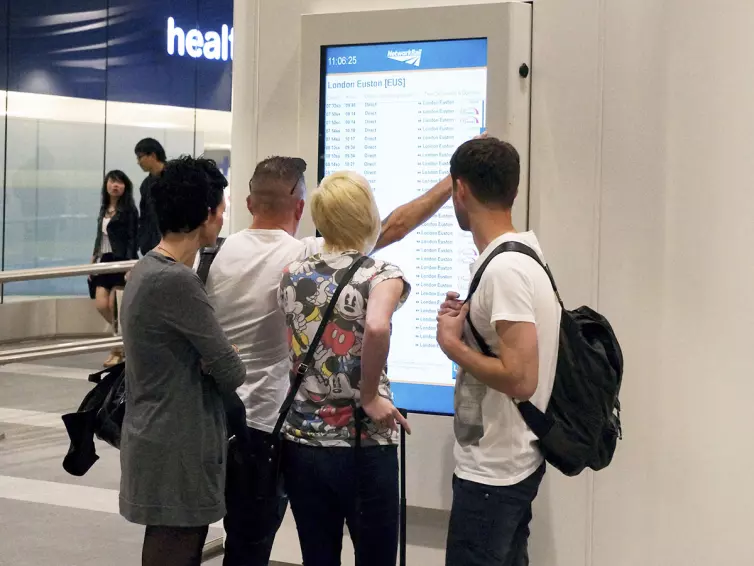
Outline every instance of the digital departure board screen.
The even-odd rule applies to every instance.
[[[353,170],[365,176],[372,186],[383,219],[396,208],[423,193],[448,174],[450,157],[459,145],[484,130],[487,82],[487,39],[464,39],[437,41],[324,47],[322,56],[319,178],[340,170]],[[375,256],[398,264],[413,287],[409,300],[394,316],[388,371],[397,406],[414,412],[453,414],[453,387],[457,368],[445,357],[435,340],[437,310],[447,291],[454,290],[465,296],[469,283],[469,265],[478,257],[471,236],[458,228],[452,205],[450,201],[432,219],[402,241],[379,252]]]

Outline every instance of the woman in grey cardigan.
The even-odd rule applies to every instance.
[[[201,282],[191,267],[199,248],[214,245],[223,222],[225,180],[212,161],[185,157],[168,163],[152,191],[152,202],[163,237],[157,247],[142,258],[131,273],[123,299],[122,325],[127,362],[126,375],[126,412],[122,430],[120,512],[129,521],[146,526],[141,564],[151,566],[198,566],[209,526],[225,515],[224,492],[227,431],[223,397],[232,396],[245,377],[244,365],[220,328]]]

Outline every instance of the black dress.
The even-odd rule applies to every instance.
[[[93,254],[97,263],[133,260],[138,259],[137,246],[138,212],[134,206],[121,210],[117,210],[114,216],[110,219],[106,229],[110,246],[110,250],[102,252],[103,235],[103,227],[104,215],[101,214],[98,220],[97,233]],[[121,273],[94,275],[88,281],[90,298],[95,299],[97,286],[110,290],[117,287],[125,287],[125,274]]]

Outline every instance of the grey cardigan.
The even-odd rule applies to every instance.
[[[209,525],[225,515],[224,494],[226,446],[226,423],[221,393],[234,391],[245,379],[245,368],[218,324],[201,281],[190,268],[150,251],[134,268],[124,292],[121,317],[126,358],[126,411],[122,430],[120,512],[128,520],[137,524],[188,527]]]

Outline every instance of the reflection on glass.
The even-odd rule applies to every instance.
[[[40,99],[11,91],[8,96],[6,183],[5,269],[22,269],[83,264],[89,262],[91,242],[96,229],[99,189],[102,179],[105,105],[103,101],[67,99],[69,121],[40,118],[16,117],[33,115],[34,110],[27,105]],[[77,279],[54,279],[10,284],[5,287],[5,295],[41,296],[56,295],[81,295],[87,292],[85,280]]]
[[[5,192],[4,188],[5,168],[5,146],[6,144],[5,135],[7,91],[8,67],[8,55],[7,48],[8,26],[2,22],[7,22],[8,17],[9,0],[0,0],[0,270],[3,270],[3,256],[2,251],[4,247],[4,237],[3,233],[5,206]],[[0,285],[0,302],[2,302],[3,294],[3,287]]]
[[[169,159],[183,154],[206,155],[216,160],[226,176],[230,174],[230,124],[231,61],[171,56],[165,51],[168,16],[188,29],[222,29],[223,25],[232,26],[232,0],[168,0],[158,3],[141,0],[82,0],[61,10],[61,5],[43,0],[0,0],[0,188],[7,184],[7,191],[0,190],[0,206],[6,222],[0,216],[0,244],[5,270],[89,263],[96,226],[99,188],[105,171],[118,168],[129,175],[137,188],[146,175],[135,161],[134,146],[143,137],[152,137],[163,143]],[[87,296],[85,278],[12,283],[4,288],[6,300],[65,295]]]
[[[4,248],[4,236],[5,198],[4,180],[5,176],[5,133],[7,93],[5,89],[5,70],[0,63],[0,73],[4,73],[0,77],[0,269],[4,269],[4,255],[2,252]],[[0,286],[0,301],[1,303],[4,291],[3,286]],[[0,58],[5,60],[5,55],[1,47],[0,50]],[[3,44],[3,34],[0,30],[0,45]],[[4,9],[0,0],[0,10]]]

